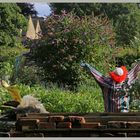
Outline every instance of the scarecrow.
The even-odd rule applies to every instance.
[[[125,66],[116,67],[115,71],[109,72],[109,76],[105,76],[98,71],[93,67],[86,63],[81,63],[81,66],[87,70],[94,78],[100,87],[102,91],[104,102],[105,112],[129,112],[129,105],[130,97],[128,93],[128,89],[131,88],[134,83],[138,77],[138,73],[140,70],[140,58],[138,61],[132,69],[128,72]]]

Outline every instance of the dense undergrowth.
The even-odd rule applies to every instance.
[[[121,46],[115,47],[114,36],[112,37],[113,30],[110,22],[106,17],[102,22],[102,18],[93,18],[93,21],[90,17],[81,19],[71,14],[67,16],[63,15],[62,17],[56,16],[48,18],[49,24],[46,23],[46,30],[47,32],[45,37],[37,43],[33,51],[35,55],[36,60],[28,59],[28,61],[24,61],[25,58],[19,57],[24,51],[29,51],[22,46],[18,47],[0,47],[0,79],[5,80],[11,84],[16,84],[20,90],[22,96],[30,94],[34,96],[40,100],[49,112],[103,112],[104,110],[103,97],[100,89],[92,77],[88,75],[85,71],[81,69],[80,65],[80,61],[84,60],[97,68],[101,72],[105,75],[108,75],[108,72],[114,69],[115,65],[120,62],[126,66],[130,70],[133,64],[136,59],[140,58],[140,41],[137,37],[129,46]],[[131,102],[130,107],[131,111],[140,111],[140,92],[139,88],[140,84],[139,80],[133,87],[130,92],[131,98]],[[0,105],[7,101],[12,100],[10,94],[0,85]],[[74,89],[70,90],[69,91],[69,87],[67,89],[67,85]],[[114,46],[112,49],[109,45]],[[76,85],[76,89],[72,87]],[[82,32],[85,35],[81,36]],[[106,32],[102,31],[106,30]]]

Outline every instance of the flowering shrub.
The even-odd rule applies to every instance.
[[[114,40],[114,34],[112,29],[111,24],[107,18],[98,17],[94,17],[93,15],[80,18],[73,13],[67,13],[63,12],[62,15],[52,15],[48,17],[45,23],[43,32],[44,36],[40,41],[36,41],[31,51],[34,59],[37,65],[43,69],[46,77],[47,82],[51,82],[56,83],[65,87],[72,88],[76,86],[81,80],[81,74],[80,63],[83,60],[97,65],[98,68],[102,69],[103,66],[105,70],[109,68],[109,61],[112,60],[112,55],[108,55],[113,51],[115,45]]]

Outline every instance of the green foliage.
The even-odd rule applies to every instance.
[[[21,46],[17,47],[12,47],[14,48],[5,47],[1,47],[0,50],[0,79],[3,79],[10,80],[11,76],[12,77],[14,65],[15,65],[15,60],[17,56],[21,54],[21,52],[26,51],[26,49],[25,49]]]
[[[90,11],[86,6],[86,12],[90,16],[79,17],[72,13],[66,14],[64,11],[62,15],[51,15],[46,21],[45,27],[43,31],[44,33],[42,40],[37,40],[34,44],[30,60],[21,59],[21,63],[18,65],[14,64],[16,59],[23,51],[27,51],[22,47],[16,47],[14,46],[19,45],[16,40],[17,35],[19,38],[19,29],[23,28],[25,24],[24,17],[19,13],[20,11],[16,4],[0,4],[0,20],[2,24],[0,24],[0,47],[0,78],[8,80],[12,77],[19,86],[22,96],[29,94],[31,94],[38,98],[45,106],[48,111],[53,112],[104,112],[103,100],[100,89],[93,79],[80,68],[80,62],[85,61],[94,66],[105,75],[110,71],[114,69],[116,60],[120,61],[130,69],[132,63],[138,58],[140,58],[140,40],[133,35],[139,35],[140,23],[138,18],[139,12],[135,6],[136,5],[114,4],[104,4],[104,9],[102,4],[94,4],[95,9],[94,15],[100,15],[101,8],[107,16],[111,19],[117,33],[118,44],[122,44],[122,46],[118,46],[119,50],[116,49],[114,39],[115,35],[113,31],[112,26],[108,18],[101,16],[95,16],[91,15]],[[131,96],[131,111],[140,111],[139,92],[139,80],[133,87],[130,92]],[[4,88],[0,87],[0,104],[11,99],[10,95]],[[122,49],[123,43],[131,45],[131,48],[126,47]],[[77,92],[66,90],[67,88],[72,89],[76,87],[77,85]],[[48,88],[46,88],[33,84],[42,84]],[[74,4],[77,5],[77,9],[80,7],[85,8],[81,3],[78,8],[78,4]],[[59,87],[52,85],[56,82]],[[84,15],[85,11],[79,11]],[[36,65],[32,64],[34,59]],[[63,89],[58,88],[62,85]],[[18,66],[18,72],[15,66]],[[13,76],[13,69],[15,74]],[[1,46],[5,44],[5,47]],[[6,46],[13,46],[11,47]]]
[[[20,52],[24,50],[22,47],[18,47],[21,45],[20,42],[21,41],[20,36],[20,29],[24,29],[26,25],[26,21],[25,17],[21,14],[20,15],[20,10],[18,6],[16,4],[8,3],[1,3],[0,6],[0,78],[9,80],[12,73],[13,67],[15,62],[15,58]]]
[[[26,16],[26,17],[30,15],[35,16],[37,15],[37,12],[34,8],[34,4],[30,3],[16,3],[20,8],[21,9],[21,13],[25,16]]]
[[[118,15],[125,14],[127,14],[129,12],[127,7],[125,5],[127,4],[115,3],[51,3],[50,6],[55,13],[56,14],[61,14],[61,11],[64,10],[67,12],[69,12],[74,11],[78,16],[91,15],[93,12],[95,16],[97,16],[101,14],[105,14],[111,19],[117,20]]]
[[[93,12],[95,16],[99,15],[100,13],[100,9],[102,6],[102,4],[98,3],[50,3],[50,8],[51,6],[52,12],[53,10],[55,14],[61,14],[62,9],[63,10],[67,12],[69,12],[73,11],[78,16],[91,15]]]
[[[11,97],[7,90],[0,85],[0,106],[4,103],[11,100]]]
[[[19,86],[18,86],[21,92],[21,96],[23,97],[25,95],[29,95],[29,94],[39,99],[39,101],[41,101],[45,107],[47,111],[52,112],[71,112],[80,113],[99,112],[103,112],[104,110],[102,97],[99,93],[99,90],[95,88],[90,88],[85,86],[80,90],[76,93],[68,91],[66,91],[55,86],[46,89],[40,86],[36,85],[32,87],[25,85],[20,84]],[[7,101],[11,100],[10,94],[4,89],[1,87],[0,86],[0,91],[1,95],[0,100],[1,101],[0,104],[5,103],[3,102]],[[87,88],[88,90],[88,91],[86,90]]]
[[[58,87],[53,85],[50,87],[45,88],[41,86],[38,85],[30,86],[22,84],[19,84],[18,87],[20,89],[22,97],[26,95],[31,95],[35,97],[41,102],[42,102],[45,107],[47,111],[56,113],[60,112],[64,112],[64,113],[68,112],[83,113],[102,112],[104,112],[104,107],[103,98],[101,92],[101,90],[92,86],[83,85],[79,86],[78,91],[76,92],[74,92],[58,88]],[[139,103],[140,93],[138,91],[134,93],[133,91],[131,94],[131,98],[130,111],[133,112],[138,112],[140,109],[140,101]],[[0,95],[1,93],[0,100],[0,107],[4,102],[12,100],[11,99],[11,97],[7,90],[2,87],[0,87]],[[136,84],[133,88],[136,88],[136,85],[138,90],[139,86]]]
[[[10,3],[8,4],[6,3],[1,3],[0,6],[0,47],[3,46],[8,46],[13,47],[18,44],[15,43],[19,42],[20,38],[19,40],[20,34],[20,29],[24,29],[26,25],[26,21],[25,17],[21,14],[20,15],[20,10],[18,6],[17,5],[13,3],[14,4]]]
[[[64,10],[67,12],[74,11],[78,16],[91,15],[93,12],[95,16],[100,15],[102,14],[103,16],[105,15],[111,20],[112,20],[114,28],[115,31],[117,36],[116,37],[118,45],[128,45],[130,44],[130,40],[134,39],[134,35],[135,37],[137,33],[136,33],[137,31],[140,32],[140,22],[139,18],[140,14],[140,9],[139,9],[137,4],[127,3],[123,4],[125,3],[52,3],[50,5],[53,11],[58,14],[61,14],[61,11]]]
[[[127,14],[119,15],[115,25],[115,29],[117,36],[116,35],[117,43],[124,46],[124,44],[126,45],[130,45],[132,39],[133,40],[134,40],[134,36],[138,35],[137,34],[138,29],[139,31],[138,26],[139,22],[140,23],[138,20],[138,17],[140,17],[136,15],[138,15],[136,12],[139,12],[139,14],[140,16],[140,10],[138,11],[137,9],[137,11],[132,10],[132,9],[131,7],[131,12],[128,13],[130,14]]]
[[[66,14],[64,13],[61,15],[53,15],[47,18],[46,24],[44,31],[44,37],[39,41],[35,42],[35,44],[32,51],[31,51],[37,65],[43,69],[46,77],[47,82],[51,82],[56,83],[59,85],[63,85],[64,87],[73,88],[82,80],[80,64],[81,60],[83,60],[90,63],[97,64],[97,68],[101,69],[104,67],[103,71],[106,71],[109,67],[109,62],[110,60],[112,65],[113,61],[113,55],[114,54],[110,55],[114,48],[114,35],[112,30],[111,25],[107,18],[95,17],[93,15],[89,16],[86,16],[82,18],[77,17],[75,14],[71,13]]]
[[[14,66],[13,77],[11,78],[13,83],[22,83],[26,85],[30,85],[28,86],[36,84],[41,84],[41,83],[43,84],[42,80],[43,76],[42,74],[41,76],[42,71],[37,67],[33,65],[32,66],[28,66],[24,65],[25,62],[21,62],[19,63],[24,63],[19,65],[21,66],[20,67],[17,71],[16,73],[15,68]]]
[[[131,45],[130,43],[131,48],[129,47],[119,48],[118,53],[118,57],[117,55],[116,59],[118,62],[119,63],[123,64],[121,65],[126,65],[128,69],[130,69],[132,64],[139,58],[140,58],[140,39],[136,37],[135,36],[133,42],[131,39]]]
[[[131,90],[130,89],[131,102],[130,107],[132,111],[140,111],[140,89],[139,91],[140,83],[140,75],[139,73],[139,78],[133,86]]]

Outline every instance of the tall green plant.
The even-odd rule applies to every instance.
[[[12,3],[1,3],[0,6],[0,47],[3,46],[9,46],[14,47],[18,41],[20,39],[16,39],[20,37],[20,29],[24,29],[26,25],[26,21],[25,17],[21,14],[19,13],[21,12],[19,7],[16,4]]]
[[[32,54],[36,62],[36,64],[42,68],[46,77],[46,81],[49,82],[57,83],[58,85],[62,85],[66,87],[71,88],[77,85],[82,79],[81,75],[80,62],[83,60],[93,64],[96,64],[97,68],[103,69],[102,64],[105,66],[103,70],[105,72],[109,67],[109,62],[113,57],[111,53],[115,46],[114,39],[114,35],[111,24],[107,18],[95,17],[93,15],[80,18],[73,13],[62,13],[62,15],[53,15],[47,18],[45,25],[44,33],[44,37],[39,41],[35,42],[33,47]]]
[[[20,56],[23,51],[27,51],[28,50],[22,47],[24,46],[14,47],[10,48],[12,47],[5,47],[7,46],[3,47],[1,45],[0,50],[0,79],[10,80],[11,76],[12,78],[15,62],[16,58],[19,54]]]

